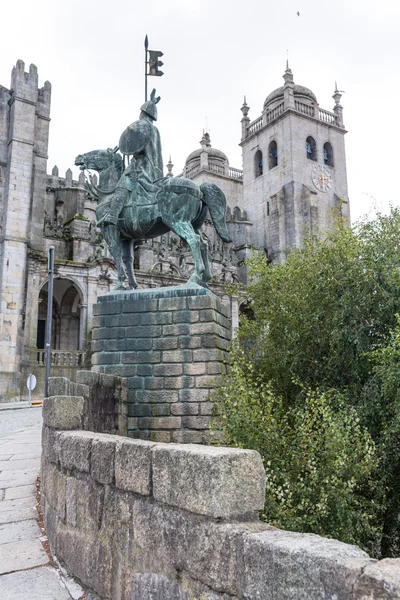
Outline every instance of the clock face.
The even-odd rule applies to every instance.
[[[315,165],[312,169],[312,181],[316,188],[323,192],[327,192],[332,186],[333,182],[331,173],[329,169],[324,165]]]

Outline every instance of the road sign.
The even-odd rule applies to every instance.
[[[33,391],[35,389],[37,382],[36,376],[32,374],[30,374],[27,379],[27,384],[26,384],[29,391]]]
[[[29,406],[32,406],[31,399],[31,392],[35,389],[37,382],[36,376],[32,374],[30,374],[27,379],[27,385],[26,383],[28,390],[28,396]]]

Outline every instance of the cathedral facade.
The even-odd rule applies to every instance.
[[[98,296],[110,291],[117,281],[115,266],[96,224],[97,201],[87,188],[83,173],[74,181],[70,169],[61,177],[56,166],[47,174],[47,158],[50,118],[51,86],[48,81],[39,89],[37,68],[32,64],[26,73],[23,61],[18,61],[12,72],[10,88],[0,87],[0,401],[26,399],[26,379],[32,372],[38,379],[37,394],[43,394],[45,345],[48,293],[48,247],[55,247],[55,270],[52,327],[52,375],[65,375],[74,380],[77,369],[90,367],[90,337],[93,305]],[[237,326],[240,301],[225,294],[226,283],[247,282],[244,260],[250,256],[253,247],[263,249],[271,261],[283,261],[290,250],[301,246],[304,235],[326,231],[334,226],[334,212],[349,218],[344,141],[345,132],[339,91],[335,90],[333,112],[321,109],[312,91],[294,83],[292,73],[288,66],[284,75],[284,85],[267,96],[261,115],[251,122],[247,102],[242,105],[241,138],[240,143],[243,153],[243,169],[232,167],[225,153],[212,147],[209,134],[203,134],[199,148],[189,154],[181,174],[199,184],[208,181],[216,183],[227,197],[227,223],[233,244],[223,244],[208,219],[204,227],[211,260],[212,276],[211,287],[230,308],[233,326]],[[183,284],[193,271],[193,258],[187,247],[173,232],[156,239],[139,243],[135,249],[135,267],[140,288]],[[167,176],[172,176],[172,160],[167,165]]]

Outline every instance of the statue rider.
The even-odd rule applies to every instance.
[[[102,220],[102,224],[107,230],[107,237],[114,237],[119,234],[117,229],[119,216],[124,206],[130,205],[136,207],[156,204],[156,195],[166,178],[163,177],[163,164],[160,133],[153,123],[157,120],[157,105],[161,97],[155,97],[155,90],[153,90],[149,100],[142,105],[139,119],[127,127],[121,136],[118,147],[123,154],[131,157],[131,161],[124,171],[110,200],[107,213]],[[137,219],[137,209],[134,213]]]

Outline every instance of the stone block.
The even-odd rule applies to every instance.
[[[188,335],[190,336],[183,336],[179,337],[179,348],[181,349],[185,349],[200,348],[201,346],[201,337],[199,336],[192,336]]]
[[[100,483],[106,484],[110,484],[114,481],[115,469],[115,448],[117,439],[116,436],[108,436],[104,434],[93,439],[91,453],[91,475],[94,480]]]
[[[55,509],[60,519],[65,521],[66,515],[66,483],[67,477],[58,470],[55,464],[51,463],[45,459],[42,459],[41,474],[41,483],[42,487],[41,492],[45,496],[46,502],[54,509]]]
[[[89,387],[93,386],[97,384],[99,380],[99,374],[92,371],[87,370],[77,371],[76,381],[77,383],[89,386]]]
[[[128,407],[128,415],[135,417],[142,417],[151,416],[152,412],[152,405],[148,404],[129,404]],[[156,406],[158,405],[153,405]]]
[[[58,463],[60,459],[60,438],[61,432],[48,427],[45,425],[43,425],[42,432],[42,451],[44,455],[50,462],[54,463]]]
[[[133,302],[127,301],[122,302],[122,312],[131,313],[136,313],[157,311],[157,299],[147,299],[149,300],[140,299]]]
[[[202,375],[206,373],[206,365],[203,363],[188,363],[183,365],[183,370],[184,374],[189,375]]]
[[[161,326],[159,325],[146,326],[136,326],[126,327],[125,332],[125,336],[128,338],[159,338],[161,335]]]
[[[82,427],[84,408],[84,398],[80,396],[52,396],[54,397],[45,398],[43,404],[43,412],[42,412],[44,424],[55,429],[63,429],[67,430],[78,429]]]
[[[136,364],[144,364],[159,363],[161,359],[161,352],[157,351],[138,351],[136,352],[127,352],[122,354],[121,360],[122,364],[127,364],[131,363]]]
[[[216,309],[218,300],[217,297],[208,296],[207,294],[203,296],[189,297],[188,300],[188,305],[189,309],[199,310],[202,309]]]
[[[191,362],[192,358],[192,350],[174,350],[172,351],[166,351],[162,352],[162,363],[178,363]]]
[[[354,600],[392,600],[400,598],[400,558],[388,558],[377,562],[370,561],[364,568],[362,573],[355,583],[353,590],[353,596]]]
[[[162,389],[164,388],[164,378],[160,377],[155,377],[157,378],[145,378],[144,383],[144,388],[147,389],[151,390]]]
[[[108,302],[100,303],[93,305],[93,313],[95,316],[100,315],[119,315],[122,311],[122,303],[118,301],[113,302]]]
[[[128,389],[143,389],[144,387],[144,378],[142,377],[132,376],[134,377],[129,377],[128,382]]]
[[[221,376],[217,375],[212,376],[206,375],[202,375],[200,376],[196,376],[195,381],[196,379],[196,387],[201,388],[213,388],[220,387],[222,380]]]
[[[153,495],[156,500],[165,504],[179,507],[194,513],[206,515],[215,518],[234,518],[261,510],[264,506],[265,492],[265,474],[260,455],[256,451],[213,447],[169,445],[153,447]]]
[[[163,325],[162,330],[162,335],[165,336],[186,336],[190,335],[191,331],[190,330],[191,328],[189,324],[185,324],[179,323],[181,324]]]
[[[90,471],[90,463],[92,443],[95,433],[87,431],[63,432],[60,437],[60,463],[63,468],[70,470],[76,469],[77,471],[89,473]]]
[[[352,591],[356,580],[369,560],[366,554],[358,548],[332,539],[328,539],[315,535],[281,531],[272,527],[260,533],[248,533],[244,538],[244,568],[243,579],[239,587],[239,597],[258,598],[271,598],[271,589],[274,589],[274,597],[284,600],[296,598],[355,598]]]
[[[136,430],[138,426],[138,418],[134,417],[128,417],[127,424],[128,431],[129,430]]]
[[[178,339],[172,338],[174,337],[169,337],[168,338],[164,338],[154,339],[153,344],[154,351],[155,350],[173,350],[178,348]]]
[[[190,389],[179,390],[179,402],[203,402],[208,401],[210,394],[210,389],[199,389],[194,388]]]
[[[214,403],[212,402],[202,402],[204,403],[200,403],[200,415],[212,415],[214,406]]]
[[[208,416],[185,416],[182,420],[183,427],[190,429],[201,430],[208,429],[211,421],[211,418]],[[209,405],[208,401],[206,404]]]
[[[50,377],[48,383],[48,393],[50,397],[55,396],[67,396],[70,392],[70,380],[65,377]]]
[[[149,312],[147,313],[141,313],[140,318],[140,324],[145,325],[165,325],[172,324],[173,320],[172,315],[176,313],[166,312],[155,312],[151,313]]]
[[[152,416],[169,416],[171,413],[171,406],[175,406],[174,405],[166,404],[155,404],[150,407]]]
[[[136,366],[137,375],[139,376],[146,377],[150,377],[153,375],[153,371],[154,367],[153,365],[144,364],[140,364]],[[131,368],[133,367],[129,367],[129,369]],[[129,376],[131,375],[127,375],[127,377]],[[124,369],[126,368],[125,366]]]
[[[154,376],[159,377],[164,377],[181,375],[183,371],[182,364],[176,363],[161,363],[163,364],[154,365]]]
[[[176,443],[183,444],[204,444],[204,433],[201,431],[177,430],[172,432],[172,441]]]
[[[225,358],[225,354],[221,350],[215,349],[195,349],[191,352],[193,352],[193,362],[223,362]]]
[[[120,352],[99,352],[101,353],[96,353],[92,355],[92,365],[109,365],[118,364],[121,362],[120,357]]]
[[[165,389],[176,389],[189,388],[193,388],[195,384],[195,381],[194,377],[188,376],[183,376],[179,377],[171,377],[165,378],[164,383]]]
[[[154,447],[153,443],[137,440],[118,440],[115,453],[115,484],[117,488],[126,491],[131,491],[146,496],[151,495],[151,452]]]
[[[190,323],[191,313],[189,310],[181,310],[173,313],[173,323]]]
[[[136,396],[137,402],[154,403],[172,403],[178,401],[178,392],[174,390],[150,390],[146,391],[140,390],[136,392]]]
[[[162,430],[167,429],[179,429],[181,426],[181,418],[176,416],[161,416],[159,417],[151,417],[150,422],[149,429],[158,429]]]
[[[172,311],[183,310],[187,309],[187,298],[183,297],[178,298],[176,297],[174,298],[160,298],[158,301],[158,310],[163,311]]]
[[[100,527],[103,509],[104,493],[104,487],[98,484],[91,479],[78,479],[74,477],[68,477],[66,484],[66,522],[69,524],[82,530],[97,532]]]
[[[150,441],[154,442],[165,443],[169,443],[171,440],[171,432],[169,431],[151,431],[150,434]]]
[[[199,415],[199,405],[196,403],[183,403],[179,402],[171,405],[171,413],[178,416],[191,415]]]

